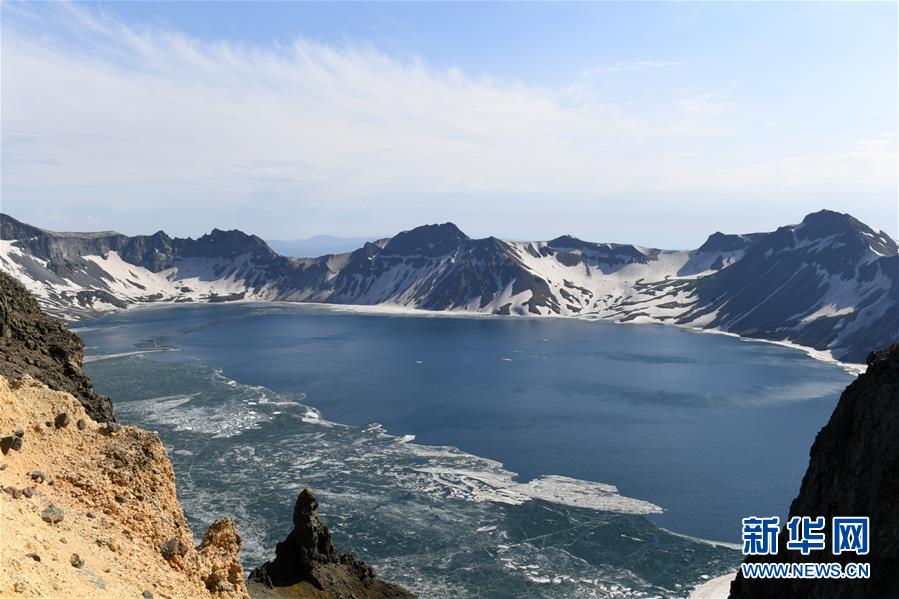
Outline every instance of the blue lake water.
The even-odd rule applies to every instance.
[[[685,596],[703,577],[721,574],[740,562],[733,548],[691,540],[678,535],[738,543],[740,518],[746,515],[784,515],[799,486],[814,436],[827,420],[842,389],[854,378],[839,368],[783,347],[653,325],[620,325],[564,319],[423,317],[368,315],[309,305],[230,304],[158,307],[115,314],[74,327],[86,340],[87,368],[98,390],[112,396],[122,419],[159,431],[171,454],[188,518],[199,531],[219,514],[235,515],[245,539],[245,564],[257,564],[289,529],[290,509],[297,492],[306,484],[316,489],[337,542],[375,564],[381,572],[427,596]]]

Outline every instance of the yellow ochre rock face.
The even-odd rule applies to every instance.
[[[0,376],[0,523],[0,597],[61,597],[248,598],[239,556],[240,537],[233,521],[227,518],[214,522],[197,547],[176,496],[175,473],[157,434],[136,427],[100,424],[91,419],[79,402],[68,393],[52,390],[28,376],[14,382]]]

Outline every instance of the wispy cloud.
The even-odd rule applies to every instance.
[[[718,93],[704,93],[683,97],[677,100],[677,105],[684,110],[693,113],[719,113],[724,110],[728,99],[726,95]]]
[[[56,16],[74,40],[27,36],[15,28],[4,32],[3,128],[11,179],[17,181],[36,176],[48,161],[58,165],[53,179],[85,182],[103,180],[108,185],[126,181],[158,183],[166,179],[191,181],[266,179],[277,185],[292,182],[299,188],[318,186],[322,193],[348,195],[397,186],[447,190],[511,188],[554,189],[562,179],[580,187],[597,183],[596,158],[582,151],[592,138],[623,138],[643,130],[647,125],[599,104],[563,107],[557,92],[470,78],[459,70],[437,71],[420,61],[400,62],[367,46],[336,48],[301,39],[289,45],[251,46],[221,42],[208,44],[168,30],[135,30],[104,15],[69,6]]]
[[[594,93],[571,93],[571,86],[555,89],[474,77],[458,69],[439,70],[420,60],[398,60],[368,45],[331,46],[300,38],[289,44],[256,45],[195,39],[171,29],[131,27],[99,11],[72,5],[33,6],[3,3],[2,70],[2,182],[4,205],[38,203],[64,214],[75,204],[119,210],[184,210],[187,205],[219,214],[249,209],[280,214],[292,209],[312,215],[333,206],[371,210],[375,198],[382,209],[410,210],[423,195],[451,196],[477,210],[484,194],[594,194],[616,192],[655,193],[760,189],[783,182],[776,168],[728,162],[728,128],[714,108],[729,99],[712,94],[664,98],[648,107]],[[838,171],[839,184],[849,187],[859,181],[881,189],[895,184],[895,142],[846,150],[855,154]],[[654,70],[681,66],[675,61],[642,61],[588,69],[592,73]],[[798,168],[790,184],[808,191],[819,187],[817,170]],[[511,202],[497,212],[517,209]]]
[[[628,72],[641,71],[651,69],[667,69],[681,66],[683,64],[678,61],[665,61],[656,60],[652,61],[619,62],[609,65],[604,65],[592,67],[581,71],[581,76],[587,78],[598,75],[623,72]]]

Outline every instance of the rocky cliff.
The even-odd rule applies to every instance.
[[[790,516],[824,516],[829,524],[833,516],[870,516],[870,553],[865,556],[848,555],[832,556],[829,550],[811,553],[808,557],[786,549],[787,534],[782,530],[778,555],[751,561],[786,562],[866,562],[871,564],[871,578],[867,580],[749,580],[739,576],[732,582],[730,597],[734,599],[773,599],[787,597],[796,599],[869,598],[899,597],[899,343],[873,353],[867,359],[868,369],[844,391],[828,423],[818,434],[810,452],[810,463],[797,497],[791,504]],[[828,547],[830,547],[830,531],[826,530]]]
[[[62,323],[43,314],[34,298],[19,282],[4,272],[0,273],[0,374],[12,380],[27,374],[39,379],[53,389],[68,392],[79,400],[90,417],[99,422],[116,421],[111,401],[93,390],[92,383],[82,370],[83,342]]]
[[[330,532],[317,515],[318,503],[311,489],[306,488],[298,496],[293,513],[293,529],[284,541],[277,543],[275,559],[268,562],[250,572],[249,585],[254,597],[268,595],[278,597],[342,597],[400,599],[409,599],[415,596],[401,587],[377,579],[372,568],[350,554],[340,554],[332,544]]]
[[[239,551],[241,540],[234,522],[226,517],[213,523],[197,546],[177,498],[174,470],[157,434],[116,423],[110,399],[97,394],[81,368],[83,342],[60,322],[43,314],[31,294],[15,280],[0,271],[0,523],[0,596],[84,598],[97,596],[234,599],[248,597]],[[293,518],[297,529],[278,547],[276,560],[262,568],[266,583],[292,581],[291,597],[412,597],[407,591],[376,579],[372,569],[348,554],[338,554],[316,513],[317,503],[310,493],[301,495]],[[267,586],[256,584],[255,589],[264,596],[272,596]]]
[[[0,464],[0,596],[45,597],[133,597],[245,599],[247,595],[239,556],[240,538],[231,519],[215,521],[197,546],[176,496],[175,473],[157,434],[111,422],[103,425],[91,418],[79,401],[67,392],[52,390],[27,375],[14,382],[0,375],[0,432],[3,436]]]

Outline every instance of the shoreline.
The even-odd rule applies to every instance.
[[[728,599],[730,592],[730,584],[736,576],[737,572],[736,570],[727,574],[712,578],[695,587],[691,592],[688,599]]]
[[[94,317],[75,320],[66,323],[69,327],[90,322],[109,315],[128,310],[160,308],[180,305],[189,306],[245,304],[260,304],[286,307],[309,306],[319,308],[329,312],[338,312],[377,316],[396,316],[434,318],[489,318],[512,319],[527,318],[571,319],[592,322],[604,322],[621,325],[648,325],[672,327],[690,332],[723,335],[749,342],[767,343],[803,352],[812,359],[836,366],[851,374],[857,376],[865,372],[867,364],[846,362],[836,359],[829,350],[821,350],[787,341],[748,337],[716,328],[704,328],[664,322],[655,319],[641,322],[616,320],[598,317],[554,314],[546,315],[500,315],[491,313],[462,310],[430,310],[391,304],[335,304],[320,302],[295,302],[279,300],[242,299],[225,302],[177,302],[137,303],[121,309],[111,310]]]
[[[813,359],[837,366],[849,373],[858,376],[866,371],[867,365],[858,363],[843,362],[833,357],[830,351],[817,349],[793,343],[789,341],[782,341],[748,337],[715,328],[709,329],[705,329],[680,325],[666,325],[669,326],[674,326],[693,332],[715,334],[727,336],[748,342],[766,343],[800,351]]]

